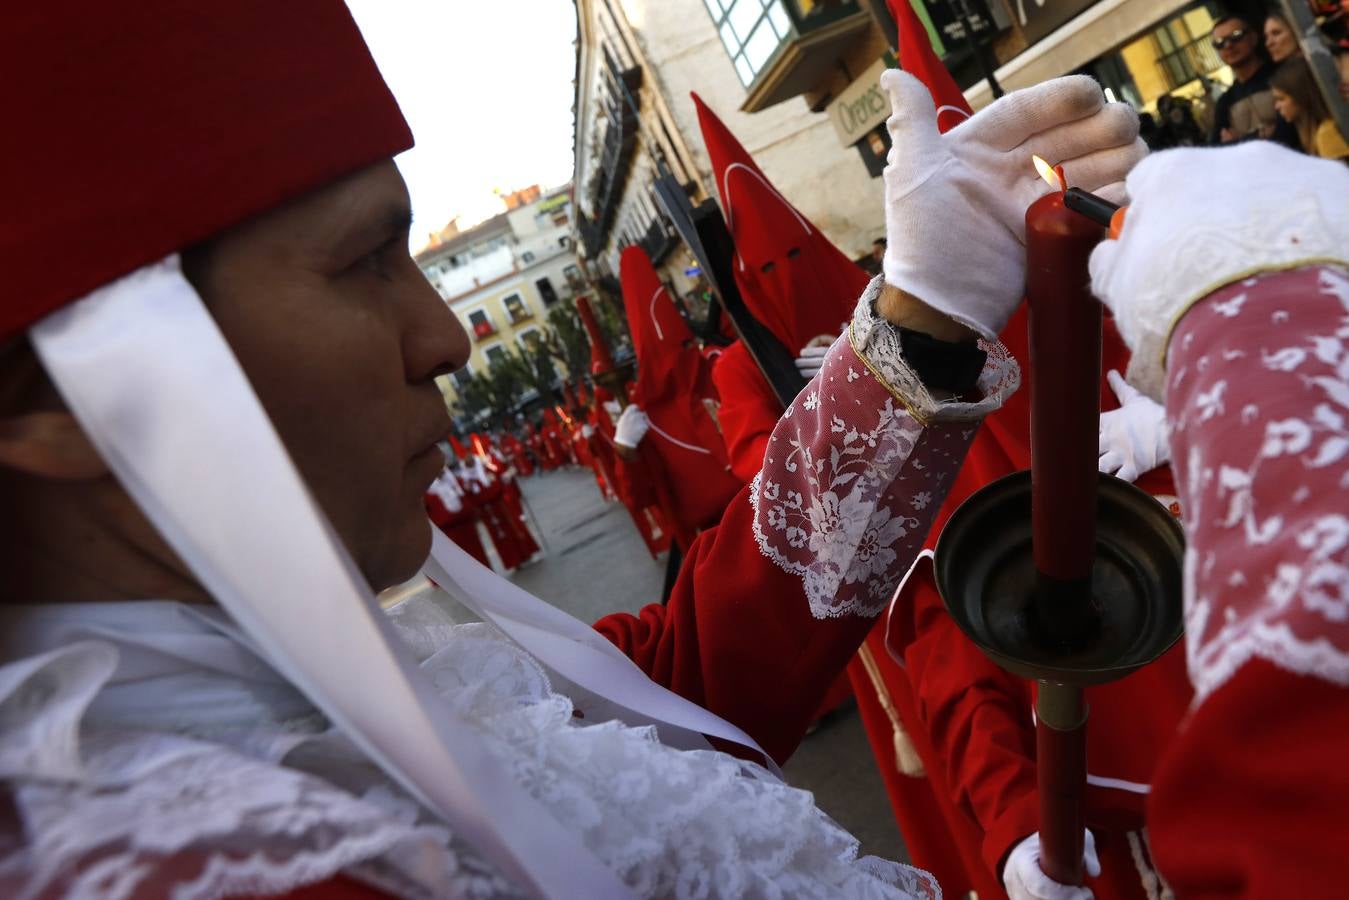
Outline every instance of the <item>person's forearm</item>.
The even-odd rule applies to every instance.
[[[925,333],[938,340],[953,343],[975,342],[979,336],[976,332],[923,302],[917,298],[889,284],[884,284],[876,304],[876,311],[893,325]]]
[[[1349,479],[1349,344],[1343,325],[1349,293],[1349,270],[1324,265],[1265,274],[1227,285],[1191,306],[1174,328],[1167,356],[1166,403],[1187,539],[1187,651],[1196,697],[1193,714],[1159,769],[1150,803],[1157,860],[1179,895],[1198,897],[1331,896],[1343,884],[1341,825],[1349,782],[1335,774],[1347,738],[1344,711],[1349,705],[1349,622],[1342,613],[1349,584],[1349,525],[1342,496]],[[1271,822],[1272,804],[1297,799],[1296,829]],[[1264,744],[1232,736],[1271,736]]]
[[[1016,386],[1015,363],[995,353],[980,384],[987,392],[977,403],[934,402],[897,355],[889,326],[873,312],[880,281],[870,287],[846,340],[837,342],[820,371],[777,424],[756,481],[732,502],[720,525],[695,541],[667,607],[646,608],[640,616],[610,616],[596,626],[657,680],[744,728],[778,759],[784,759],[798,743],[826,690],[845,666],[915,558],[980,419]]]

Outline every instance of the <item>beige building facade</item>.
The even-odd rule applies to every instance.
[[[507,203],[525,198],[507,211],[461,232],[454,222],[414,255],[418,265],[470,334],[473,349],[466,367],[440,380],[441,390],[451,404],[457,397],[459,387],[489,369],[493,361],[513,347],[523,346],[545,328],[548,311],[559,303],[570,302],[582,276],[574,253],[571,185],[544,191],[526,189],[502,199]]]

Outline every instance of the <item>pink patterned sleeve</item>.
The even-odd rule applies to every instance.
[[[878,277],[861,299],[848,332],[833,345],[824,365],[779,421],[769,442],[762,469],[751,485],[749,500],[754,507],[753,528],[761,552],[782,569],[799,577],[812,616],[819,619],[851,615],[871,617],[879,613],[916,557],[982,417],[999,406],[1020,384],[1015,362],[1001,345],[984,344],[988,357],[972,402],[933,397],[903,360],[896,330],[873,310],[882,283]]]
[[[1187,661],[1200,703],[1251,660],[1261,658],[1287,671],[1349,687],[1349,450],[1349,274],[1343,268],[1313,267],[1264,275],[1226,286],[1189,311],[1176,327],[1169,346],[1167,402],[1175,467],[1182,490],[1188,545],[1185,567]]]

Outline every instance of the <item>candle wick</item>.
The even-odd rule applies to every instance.
[[[1068,185],[1064,168],[1062,165],[1057,165],[1052,168],[1059,182],[1059,189],[1061,193],[1066,194]]]

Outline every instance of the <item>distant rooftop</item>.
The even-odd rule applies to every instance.
[[[459,230],[456,217],[442,231],[431,234],[428,244],[415,253],[416,261],[421,262],[430,257],[451,254],[458,250],[466,248],[486,239],[510,230],[507,213],[502,212],[466,230]]]

